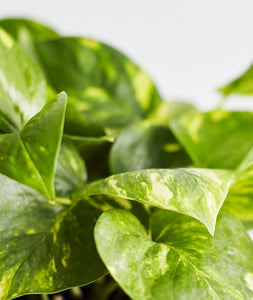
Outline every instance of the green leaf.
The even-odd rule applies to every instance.
[[[46,83],[43,75],[39,68],[5,31],[0,28],[0,130],[3,132],[13,132],[19,130],[21,130],[25,123],[34,115],[40,111],[45,104],[47,99],[46,88]]]
[[[54,181],[56,193],[57,197],[65,197],[69,196],[78,188],[84,184],[87,179],[87,175],[85,165],[83,161],[75,147],[69,142],[62,142],[59,155],[57,162]]]
[[[81,286],[98,279],[106,273],[105,269],[96,251],[93,235],[94,226],[97,218],[101,213],[102,209],[96,208],[84,200],[73,203],[69,199],[69,206],[51,204],[33,190],[14,181],[0,174],[1,193],[0,198],[0,300],[7,300],[24,294],[37,293],[52,293],[76,286]]]
[[[23,43],[23,39],[25,39],[27,34],[31,36],[34,41],[45,40],[54,39],[60,36],[59,35],[59,34],[51,28],[41,23],[32,20],[19,18],[8,18],[0,20],[0,27],[1,27],[6,31],[16,40],[22,45]]]
[[[168,122],[178,118],[183,114],[187,112],[194,112],[198,110],[192,105],[192,104],[184,102],[174,101],[168,101],[164,102],[161,102],[160,104],[154,112],[149,116],[149,120],[152,120],[152,122],[158,125],[168,126]]]
[[[152,241],[147,235],[139,220],[130,213],[122,210],[109,210],[101,215],[95,227],[95,239],[98,251],[101,257],[111,274],[124,290],[132,299],[137,300],[197,299],[206,300],[234,299],[241,300],[253,298],[253,262],[252,258],[253,244],[243,227],[233,215],[225,211],[220,214],[218,219],[215,237],[210,236],[203,225],[188,217],[172,212],[157,210],[153,216],[151,224],[152,234]]]
[[[253,218],[253,147],[251,150],[243,161],[236,173],[234,181],[229,191],[228,196],[224,204],[237,216],[243,221],[249,225],[247,227],[253,228],[252,224]]]
[[[36,43],[37,52],[48,79],[49,84],[58,92],[64,90],[66,91],[69,97],[66,115],[66,132],[78,135],[91,135],[91,129],[94,135],[101,135],[105,126],[116,127],[122,127],[136,120],[143,118],[156,108],[161,101],[157,91],[153,83],[146,73],[136,66],[133,62],[120,52],[106,45],[93,40],[82,38],[62,38],[54,40]]]
[[[232,180],[232,173],[228,171],[222,170],[194,169],[151,169],[147,170],[135,171],[114,175],[109,177],[86,185],[83,190],[76,195],[76,197],[84,197],[94,195],[105,194],[110,196],[133,200],[146,204],[165,209],[171,210],[185,214],[195,218],[204,224],[208,229],[211,234],[214,234],[216,219],[221,206],[225,199]]]
[[[190,164],[191,160],[179,144],[169,128],[153,124],[147,121],[135,124],[134,125],[124,130],[113,145],[110,154],[110,168],[113,174],[136,170],[155,168],[164,168],[183,167]]]
[[[109,169],[108,162],[109,152],[114,139],[115,138],[107,136],[95,137],[86,137],[69,135],[65,134],[64,136],[64,140],[72,142],[78,150],[85,162],[88,172],[89,181],[96,180],[105,177],[109,175]]]
[[[48,102],[40,112],[30,119],[21,132],[0,135],[0,172],[5,175],[22,183],[38,191],[49,200],[54,200],[55,196],[53,180],[54,180],[55,166],[59,151],[62,136],[64,120],[64,116],[66,105],[66,94],[62,93],[55,99]]]
[[[218,110],[216,111],[206,113],[194,112],[184,114],[179,119],[175,119],[171,121],[170,125],[173,132],[192,159],[197,167],[228,169],[236,169],[250,150],[253,144],[253,137],[252,133],[253,123],[253,114],[248,112],[230,112]]]
[[[52,29],[42,24],[31,20],[18,18],[12,18],[10,19],[6,19],[0,20],[0,26],[13,37],[16,41],[31,58],[37,62],[38,62],[36,51],[34,45],[34,41],[54,39],[60,36]]]
[[[248,70],[245,71],[242,75],[231,82],[225,86],[219,89],[219,90],[224,96],[228,96],[232,94],[251,95],[253,94],[253,65],[251,65]]]

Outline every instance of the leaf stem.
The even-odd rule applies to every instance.
[[[49,300],[49,298],[47,294],[41,294],[41,299],[44,300]]]
[[[80,287],[74,287],[70,290],[72,296],[75,298],[73,299],[84,300],[84,296],[82,291]]]

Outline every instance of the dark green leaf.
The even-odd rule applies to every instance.
[[[114,127],[121,127],[146,116],[157,107],[161,100],[153,83],[146,73],[144,72],[125,56],[116,50],[106,45],[93,40],[82,38],[62,38],[55,40],[36,43],[37,52],[50,84],[57,92],[64,90],[68,93],[69,97],[66,115],[66,131],[72,134],[83,135],[96,135],[102,134],[103,128],[107,126]]]
[[[98,255],[96,250],[93,236],[94,226],[98,217],[103,211],[113,208],[123,208],[131,211],[141,219],[144,225],[148,228],[149,216],[147,210],[138,203],[134,203],[124,199],[111,198],[103,196],[82,199],[73,203],[71,199],[65,199],[66,205],[59,205],[62,199],[53,204],[48,202],[35,191],[0,174],[0,185],[1,189],[0,200],[0,299],[5,300],[29,293],[51,293],[77,286],[83,286],[103,276],[106,272],[105,268]]]
[[[4,132],[13,132],[21,129],[28,120],[34,115],[40,111],[45,104],[47,99],[46,90],[46,83],[40,70],[28,56],[5,31],[0,28],[0,130]]]
[[[178,119],[171,120],[171,128],[173,132],[192,159],[197,167],[231,169],[236,169],[250,150],[253,144],[253,137],[252,133],[253,123],[253,114],[248,112],[230,112],[218,110],[206,113],[195,112],[187,113],[183,115]]]
[[[179,144],[169,128],[153,124],[145,120],[144,122],[138,123],[124,130],[113,145],[110,154],[110,168],[113,174],[129,171],[153,168],[164,168],[183,167],[190,164],[191,160]]]
[[[226,197],[231,182],[232,176],[231,172],[223,170],[195,169],[151,169],[147,170],[135,171],[114,175],[102,180],[96,181],[85,186],[81,194],[77,193],[76,197],[84,197],[94,195],[105,194],[110,196],[133,200],[146,204],[165,209],[171,210],[194,217],[204,224],[212,235],[214,232],[217,215]]]
[[[59,157],[57,162],[54,183],[57,197],[65,197],[71,195],[78,187],[82,186],[87,179],[86,169],[83,161],[75,147],[69,142],[63,142],[60,149]]]
[[[4,176],[0,175],[1,194],[0,195],[0,299],[3,300],[11,299],[20,295],[30,293],[52,293],[75,286],[79,286],[87,284],[97,279],[105,274],[105,269],[96,251],[93,236],[93,231],[96,220],[102,211],[102,209],[96,208],[84,200],[73,203],[69,200],[70,206],[54,205],[48,202],[42,197],[34,191]]]
[[[65,134],[64,136],[64,140],[73,142],[73,143],[78,150],[85,162],[88,172],[88,177],[89,181],[96,180],[104,177],[109,176],[109,165],[108,167],[109,153],[113,141],[115,141],[113,137],[106,136],[96,137],[85,137],[69,135]]]
[[[62,93],[56,99],[49,101],[40,112],[30,119],[21,132],[0,135],[0,172],[5,175],[22,183],[38,191],[49,200],[54,200],[55,195],[53,182],[54,178],[56,160],[58,156],[62,136],[65,110],[66,106],[66,94]]]
[[[112,275],[130,297],[135,300],[166,300],[170,299],[181,300],[191,300],[195,299],[206,300],[235,299],[239,300],[252,299],[253,295],[253,244],[240,222],[229,213],[225,211],[221,213],[218,219],[215,237],[210,236],[203,225],[191,218],[172,212],[157,210],[153,216],[151,225],[152,233],[152,241],[147,235],[137,218],[127,211],[119,210],[108,210],[98,219],[95,229],[95,240],[99,254]]]

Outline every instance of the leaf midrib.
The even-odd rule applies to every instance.
[[[11,283],[9,288],[7,297],[11,296],[13,295],[9,295],[9,294],[11,290],[14,279],[16,275],[21,268],[22,266],[33,253],[39,246],[41,244],[45,241],[48,236],[53,230],[53,229],[59,221],[61,223],[71,210],[75,208],[75,206],[82,200],[77,200],[79,201],[72,202],[72,204],[67,209],[60,212],[58,216],[54,219],[53,225],[48,228],[45,233],[42,237],[34,246],[31,250],[29,254],[24,258],[16,270],[12,277]],[[51,205],[53,205],[52,203]],[[20,294],[19,296],[21,296]]]
[[[23,132],[20,132],[18,133],[20,141],[25,151],[29,157],[31,162],[32,163],[34,167],[37,172],[38,177],[39,175],[40,181],[43,185],[43,189],[47,192],[46,198],[50,199],[51,197],[50,193],[43,178],[42,177],[38,169],[29,152],[28,149],[25,144],[22,138],[21,133]]]

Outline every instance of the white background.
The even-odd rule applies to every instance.
[[[149,72],[155,81],[164,99],[179,99],[194,102],[200,107],[206,109],[213,107],[221,97],[215,90],[244,71],[253,61],[253,0],[158,0],[154,1],[144,0],[93,0],[89,1],[73,0],[1,0],[0,17],[17,16],[25,16],[45,22],[66,35],[85,36],[100,40],[112,45],[123,51]],[[246,101],[246,105],[250,103],[253,108],[253,101]],[[239,106],[244,107],[242,101]]]

